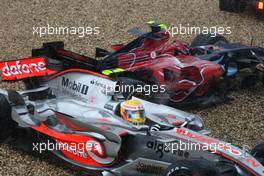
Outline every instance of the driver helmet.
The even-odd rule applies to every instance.
[[[122,101],[120,108],[121,117],[125,120],[135,125],[144,125],[146,120],[145,113],[145,111],[143,105],[140,101],[136,100],[128,100],[123,102]]]

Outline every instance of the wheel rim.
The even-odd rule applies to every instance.
[[[176,171],[172,173],[169,175],[167,176],[197,176],[201,175],[198,173],[194,173],[189,170],[178,170],[180,171]]]
[[[195,174],[182,173],[176,173],[168,176],[199,176]]]

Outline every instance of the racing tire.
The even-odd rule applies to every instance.
[[[241,80],[241,88],[246,89],[244,88],[249,88],[253,87],[257,84],[258,78],[256,75],[250,75],[248,76],[247,76]]]
[[[13,127],[15,122],[11,119],[11,106],[6,98],[3,94],[0,94],[0,115],[1,113],[0,120],[0,142],[4,142],[5,140],[11,136]]]
[[[93,176],[103,176],[102,171],[91,171],[89,172],[85,172],[90,176],[90,175]]]
[[[200,34],[196,36],[192,42],[190,46],[191,47],[195,47],[207,45],[217,45],[219,46],[223,44],[229,43],[227,39],[223,36],[218,34],[216,36],[213,34]]]
[[[193,161],[195,160],[180,160],[182,161],[177,161],[177,162],[172,164],[165,172],[163,176],[220,176],[220,173],[217,168],[214,167],[209,161],[203,160],[199,160]]]
[[[251,152],[251,155],[255,157],[263,166],[264,164],[264,142],[261,143],[255,146]]]
[[[225,11],[229,12],[240,13],[244,11],[245,11],[246,7],[246,1],[242,0],[219,0],[219,7],[221,11]]]
[[[32,77],[34,78],[31,78],[23,79],[24,84],[27,91],[28,90],[38,88],[40,87],[40,81],[36,78]]]

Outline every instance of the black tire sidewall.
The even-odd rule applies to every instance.
[[[224,11],[238,13],[243,12],[246,8],[246,3],[244,1],[238,0],[219,0],[219,7],[221,11]]]
[[[11,135],[12,131],[12,129],[15,123],[11,118],[11,107],[9,103],[4,95],[0,94],[0,115],[1,113],[0,122],[0,142],[2,142]]]
[[[37,88],[41,87],[40,86],[40,80],[38,78],[34,77],[30,78],[23,79],[23,80],[26,90]]]
[[[187,176],[211,176],[212,174],[216,176],[219,176],[219,173],[217,169],[213,167],[214,166],[207,161],[202,160],[192,161],[182,160],[184,161],[179,161],[175,163],[172,164],[165,172],[163,176],[177,176],[181,174],[183,174]]]
[[[219,7],[221,11],[223,11],[227,9],[228,8],[227,5],[229,0],[219,0]]]
[[[207,45],[213,45],[219,42],[228,43],[227,39],[224,36],[220,35],[213,36],[213,34],[200,34],[196,36],[190,46],[191,47],[195,47]]]
[[[193,169],[187,167],[181,166],[174,166],[170,168],[166,174],[166,175],[163,176],[176,176],[180,174],[183,174],[187,176],[192,176],[196,174],[193,170]],[[199,176],[201,176],[200,174]]]
[[[251,155],[257,158],[258,159],[260,159],[261,157],[262,163],[263,165],[264,163],[264,142],[261,143],[255,146],[251,152]]]

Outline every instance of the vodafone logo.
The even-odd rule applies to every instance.
[[[28,74],[36,72],[38,72],[46,70],[46,64],[44,62],[32,63],[27,64],[23,64],[19,61],[16,61],[15,64],[10,64],[7,62],[5,62],[3,69],[2,67],[2,72],[4,76],[9,76],[23,74]]]
[[[2,80],[16,80],[30,77],[39,76],[43,76],[50,75],[56,72],[56,71],[48,69],[46,66],[46,62],[45,59],[40,57],[41,58],[32,58],[24,59],[13,61],[0,62],[0,67]]]

